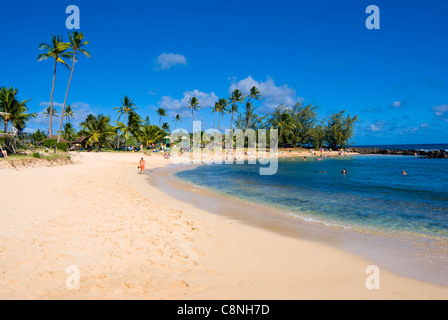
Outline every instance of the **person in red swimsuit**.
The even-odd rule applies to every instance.
[[[140,174],[143,174],[143,172],[145,169],[146,162],[142,157],[139,163]]]

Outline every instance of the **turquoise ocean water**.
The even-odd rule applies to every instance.
[[[202,165],[192,170],[177,172],[177,177],[201,187],[229,196],[274,207],[289,215],[294,215],[302,219],[351,228],[371,229],[382,231],[407,232],[435,236],[448,237],[448,161],[443,159],[424,159],[407,156],[353,156],[342,158],[317,161],[310,157],[304,162],[297,158],[293,161],[289,159],[279,160],[279,169],[277,174],[272,176],[259,176],[259,165]],[[343,167],[349,172],[345,175],[340,174]],[[407,172],[406,176],[402,175],[403,169]]]

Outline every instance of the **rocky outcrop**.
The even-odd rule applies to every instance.
[[[448,152],[444,150],[434,151],[411,150],[398,150],[394,149],[394,150],[374,148],[355,148],[351,147],[350,150],[357,153],[362,154],[372,154],[395,155],[413,155],[417,154],[417,156],[432,159],[438,158],[439,159],[444,158],[448,158]]]

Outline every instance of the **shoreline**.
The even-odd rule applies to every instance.
[[[420,234],[393,232],[383,230],[358,227],[349,227],[336,224],[329,224],[317,220],[311,221],[304,216],[293,216],[282,210],[265,204],[260,204],[219,193],[207,188],[201,188],[188,181],[182,180],[174,175],[178,172],[193,169],[199,165],[186,165],[180,166],[173,165],[166,167],[153,169],[152,177],[148,181],[153,186],[174,197],[208,212],[232,219],[242,223],[290,237],[308,240],[349,252],[380,264],[398,275],[443,286],[448,288],[448,262],[434,248],[436,244],[446,243],[447,239]],[[431,252],[426,251],[429,244],[431,248]],[[443,255],[448,254],[445,249]]]
[[[142,154],[82,154],[73,154],[74,165],[61,167],[0,170],[1,179],[8,182],[8,187],[1,190],[7,200],[0,209],[0,223],[3,227],[0,236],[0,298],[9,299],[289,299],[448,299],[448,288],[399,276],[381,268],[381,290],[366,289],[366,267],[372,264],[369,260],[343,250],[309,240],[290,237],[247,224],[235,219],[214,214],[177,199],[148,183],[154,168],[165,168],[170,162],[154,154],[148,159],[149,177],[137,174],[137,164]],[[80,270],[80,289],[72,291],[66,288],[66,267],[76,265]]]

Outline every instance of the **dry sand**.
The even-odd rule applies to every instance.
[[[71,155],[76,164],[51,168],[1,169],[0,246],[0,299],[281,299],[448,299],[448,288],[409,279],[381,270],[381,290],[367,290],[365,284],[367,278],[366,267],[374,263],[344,251],[313,242],[285,236],[204,211],[179,201],[149,185],[145,177],[137,174],[137,164],[142,154],[84,153]],[[80,271],[80,290],[69,290],[66,286],[66,267],[76,265]],[[148,160],[149,169],[167,165],[171,162],[151,155]]]

